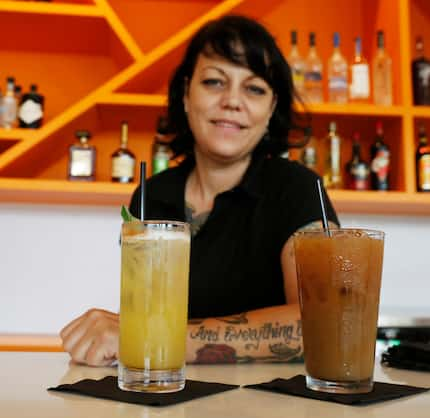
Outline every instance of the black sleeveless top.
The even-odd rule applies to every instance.
[[[189,319],[231,315],[286,303],[280,257],[283,246],[290,236],[300,228],[322,218],[316,183],[317,175],[299,163],[280,158],[267,158],[260,156],[254,158],[239,185],[216,196],[213,208],[204,224],[192,238],[191,247],[189,300]],[[193,162],[189,160],[175,168],[167,170],[149,179],[147,183],[146,219],[185,221],[185,185],[187,177],[193,167]],[[136,218],[140,216],[139,189],[135,190],[130,203],[130,211]],[[330,220],[338,224],[337,216],[327,196],[327,215]]]

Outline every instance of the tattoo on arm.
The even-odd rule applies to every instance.
[[[290,324],[286,325],[275,322],[268,322],[259,327],[246,327],[240,326],[236,323],[229,323],[222,331],[220,327],[213,329],[208,329],[203,325],[190,334],[190,338],[196,340],[207,343],[197,351],[195,363],[233,363],[256,362],[294,362],[302,360],[301,331],[301,322],[299,319],[295,325]],[[271,355],[259,356],[252,355],[252,350],[259,350],[261,342],[267,342]],[[244,343],[245,350],[249,350],[251,354],[244,356],[238,356],[235,349],[231,344],[237,342]],[[247,314],[242,314],[245,318]]]

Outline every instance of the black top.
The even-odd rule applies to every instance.
[[[289,237],[300,228],[322,218],[316,182],[318,175],[298,163],[279,158],[254,157],[239,185],[216,196],[213,208],[207,220],[191,241],[189,308],[189,318],[200,318],[229,315],[286,303],[280,256],[283,246]],[[195,163],[186,160],[178,167],[162,172],[147,181],[146,219],[185,221],[185,182]],[[136,217],[140,217],[139,189],[135,190],[131,200],[130,211]],[[330,221],[339,223],[331,203],[327,200],[327,215]]]

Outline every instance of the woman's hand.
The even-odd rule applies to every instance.
[[[91,309],[65,326],[60,333],[65,351],[69,353],[74,362],[94,366],[107,366],[117,359],[118,355],[119,327],[119,315],[105,310],[97,309]]]

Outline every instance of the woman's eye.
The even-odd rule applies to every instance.
[[[249,85],[247,88],[250,92],[256,95],[264,95],[266,92],[267,91],[263,88],[259,86],[255,85]]]
[[[202,79],[202,84],[206,85],[207,86],[221,86],[224,84],[222,80],[220,79],[212,78]]]

